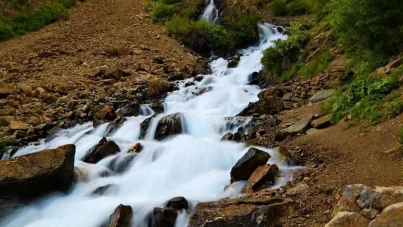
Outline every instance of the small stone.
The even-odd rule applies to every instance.
[[[189,205],[188,206],[188,201],[183,197],[176,197],[169,200],[166,207],[175,209],[177,210],[188,209]]]
[[[315,128],[320,129],[325,128],[331,125],[331,115],[327,115],[325,116],[324,116],[318,119],[312,121],[311,124],[313,128]]]
[[[248,180],[250,176],[255,170],[258,167],[266,164],[270,157],[271,156],[267,153],[261,150],[254,148],[250,148],[244,156],[239,160],[238,161],[232,169],[231,172],[231,183],[236,182],[234,181]]]
[[[107,227],[130,227],[133,215],[133,212],[131,206],[128,206],[120,204],[115,210],[111,216],[110,217]]]
[[[310,98],[310,102],[313,103],[322,101],[332,96],[333,96],[334,92],[334,90],[333,89],[330,89],[326,90],[322,90],[317,92]]]
[[[367,209],[363,209],[360,214],[365,217],[371,220],[375,218],[379,213],[376,209],[370,208],[365,208]]]

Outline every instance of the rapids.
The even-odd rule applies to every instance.
[[[134,209],[133,226],[138,227],[147,226],[148,217],[154,207],[161,207],[170,199],[177,196],[184,196],[192,205],[188,212],[182,211],[177,220],[176,227],[186,226],[192,208],[199,202],[213,201],[226,197],[238,196],[245,182],[238,182],[230,186],[230,170],[248,149],[244,144],[219,140],[228,131],[236,132],[239,127],[245,126],[249,121],[239,122],[231,118],[247,107],[249,103],[257,101],[260,88],[254,85],[248,85],[251,73],[262,70],[261,60],[264,50],[273,45],[275,40],[288,38],[277,31],[277,27],[269,24],[258,24],[262,40],[256,45],[239,51],[242,56],[236,68],[227,68],[228,61],[220,58],[211,62],[212,75],[207,75],[199,82],[195,81],[195,85],[186,87],[185,84],[193,79],[178,81],[179,90],[170,93],[164,100],[164,113],[157,115],[151,123],[146,136],[143,140],[139,140],[140,123],[155,112],[144,104],[141,109],[142,115],[127,118],[123,125],[111,135],[106,135],[108,123],[102,124],[94,128],[91,123],[82,124],[69,129],[59,131],[54,135],[35,144],[19,149],[13,156],[22,155],[67,144],[76,144],[75,168],[83,174],[85,179],[74,185],[67,194],[54,194],[38,200],[14,211],[0,221],[0,226],[7,227],[72,227],[99,227],[108,220],[109,216],[119,204],[130,205]],[[153,140],[158,120],[171,113],[182,113],[183,134],[160,141]],[[104,136],[117,143],[121,150],[119,154],[105,158],[96,164],[87,164],[80,160],[92,146],[96,145]],[[123,159],[128,156],[128,149],[139,141],[144,147],[141,153],[136,154],[130,166],[125,172],[118,174],[108,168],[112,159],[118,156]],[[260,148],[273,156],[268,162],[279,164],[281,176],[274,187],[279,187],[292,178],[292,171],[296,168],[280,164],[278,155],[272,149]],[[91,193],[98,187],[113,183],[117,187],[102,196],[92,196]],[[193,95],[203,89],[209,89],[200,95]]]

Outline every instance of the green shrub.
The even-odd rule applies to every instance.
[[[159,3],[169,5],[176,4],[181,2],[181,0],[159,0]]]
[[[398,141],[401,145],[402,147],[403,145],[403,128],[401,128],[398,132]]]
[[[47,25],[55,22],[59,20],[68,18],[68,11],[63,5],[59,3],[55,3],[51,4],[49,3],[45,3],[38,8],[28,13],[20,13],[16,15],[13,19],[13,23],[10,23],[14,31],[17,35],[21,35],[30,32],[35,31]]]
[[[16,35],[15,34],[12,27],[8,24],[6,24],[0,21],[0,41],[4,41],[12,38]]]
[[[282,16],[286,15],[286,4],[285,0],[273,0],[270,5],[272,11],[275,16]]]
[[[257,25],[261,18],[255,14],[239,14],[237,18],[236,23],[234,28],[230,30],[231,36],[232,41],[234,42],[237,48],[242,47],[243,47],[250,44],[250,43],[258,41],[259,37],[259,32],[257,26]]]
[[[167,34],[174,37],[189,47],[196,51],[201,52],[209,52],[213,50],[221,52],[222,51],[227,51],[233,47],[233,45],[227,32],[222,26],[211,24],[205,21],[190,21],[185,18],[177,16],[172,20],[166,23]]]
[[[161,22],[166,21],[170,18],[173,17],[176,12],[177,14],[178,8],[174,5],[168,5],[160,3],[156,5],[152,13],[151,18],[153,22]]]
[[[61,4],[66,8],[70,8],[76,5],[76,0],[56,0],[56,2]]]
[[[302,1],[293,1],[289,3],[286,7],[287,16],[288,15],[292,16],[308,14],[309,12],[309,7],[308,3],[304,0],[300,0]]]
[[[308,27],[302,24],[293,24],[289,29],[289,35],[288,39],[284,40],[276,41],[276,45],[265,50],[263,57],[261,60],[264,67],[264,71],[267,76],[272,77],[282,77],[285,68],[290,68],[292,64],[296,62],[299,55],[302,51],[305,46],[309,41],[309,38],[307,33]]]
[[[390,0],[386,1],[372,0],[331,0],[329,7],[329,16],[332,29],[334,33],[347,51],[353,52],[362,55],[362,49],[381,54],[388,55],[396,52],[399,44],[403,43],[403,19],[401,10],[403,9],[403,1],[399,0]]]
[[[372,124],[376,124],[383,120],[383,104],[386,99],[387,101],[387,95],[400,86],[400,81],[393,77],[386,78],[382,76],[363,74],[354,79],[352,82],[341,87],[335,95],[324,105],[324,112],[328,114],[332,114],[332,122],[335,123],[342,119],[349,114],[352,116],[353,122],[361,120],[367,120]],[[393,108],[392,112],[396,111],[395,107],[389,107],[385,104],[386,112],[388,108]]]

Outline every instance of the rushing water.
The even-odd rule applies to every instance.
[[[201,15],[201,19],[205,20],[210,23],[217,24],[219,17],[219,12],[217,8],[216,7],[214,0],[206,0],[207,7],[206,7],[204,11]]]
[[[263,69],[260,60],[263,54],[263,50],[273,45],[274,40],[287,38],[278,32],[275,26],[267,24],[258,24],[262,40],[259,44],[240,51],[242,56],[236,68],[227,68],[227,60],[220,58],[211,63],[212,75],[204,75],[204,79],[192,86],[185,86],[191,79],[178,82],[179,90],[169,94],[164,101],[164,113],[156,116],[152,122],[144,140],[139,140],[140,123],[154,112],[147,105],[141,108],[142,115],[128,118],[118,130],[110,135],[106,135],[108,123],[93,127],[91,122],[69,129],[60,131],[55,135],[36,144],[19,149],[14,156],[22,155],[66,144],[76,144],[75,166],[83,176],[81,181],[72,187],[68,194],[54,194],[33,203],[16,211],[1,222],[0,226],[11,227],[27,226],[32,227],[81,227],[98,227],[107,220],[118,204],[131,205],[134,211],[133,226],[140,227],[147,226],[147,218],[154,207],[161,207],[168,200],[177,196],[183,196],[192,203],[192,208],[199,202],[212,201],[225,197],[237,196],[245,182],[238,182],[229,187],[230,183],[230,170],[237,161],[248,149],[244,144],[219,140],[226,132],[233,131],[247,123],[235,124],[234,120],[228,117],[234,116],[245,108],[251,102],[258,101],[259,86],[248,85],[251,73]],[[158,142],[153,139],[158,120],[167,115],[178,112],[183,114],[182,124],[184,133]],[[105,158],[96,164],[87,164],[80,160],[92,146],[96,145],[104,136],[117,143],[121,150],[119,154]],[[111,160],[118,156],[122,159],[129,156],[128,149],[139,141],[144,147],[141,153],[136,154],[129,169],[118,175],[109,169]],[[279,164],[281,176],[274,187],[278,187],[290,179],[293,168],[281,164],[276,153],[270,149],[261,148],[273,156],[268,162]],[[92,192],[99,187],[111,184],[117,185],[104,196],[91,196]],[[184,211],[178,218],[176,226],[186,226],[189,214]],[[207,91],[200,95],[193,95],[203,89]]]

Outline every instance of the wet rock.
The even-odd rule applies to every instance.
[[[110,105],[99,105],[101,106],[97,106],[92,110],[93,116],[93,117],[96,123],[102,123],[100,122],[110,121],[114,120],[117,116],[117,115],[113,109],[114,108]]]
[[[237,55],[228,59],[228,66],[226,67],[231,68],[236,68],[240,60],[240,55]]]
[[[130,227],[131,225],[133,214],[133,212],[131,206],[128,206],[120,204],[115,210],[110,217],[108,222],[107,227]]]
[[[126,120],[127,119],[121,116],[118,117],[114,120],[107,126],[107,130],[105,131],[107,131],[106,135],[111,135],[117,131],[117,129],[121,127]]]
[[[232,169],[231,172],[231,183],[235,182],[236,181],[248,180],[251,175],[255,170],[258,167],[266,164],[270,157],[271,156],[267,153],[261,150],[254,148],[250,148],[244,156],[239,160],[238,161]]]
[[[130,103],[124,105],[116,112],[118,116],[119,115],[124,116],[124,117],[129,116],[135,116],[139,115],[140,109],[140,104],[137,100]]]
[[[220,201],[208,203],[202,203],[198,204],[194,213],[190,218],[189,222],[189,226],[196,227],[243,227],[247,226],[260,227],[271,227],[280,226],[295,210],[297,204],[293,201],[288,199],[264,198],[263,199],[257,198],[242,198],[238,199],[234,199],[225,201]]]
[[[333,89],[330,89],[326,90],[322,90],[317,92],[310,98],[310,102],[313,103],[322,101],[332,96],[333,96],[334,92],[334,90]]]
[[[135,156],[134,154],[128,154],[130,155],[120,156],[119,156],[113,159],[110,163],[108,167],[112,170],[117,173],[122,173],[129,169]]]
[[[188,206],[188,201],[183,197],[175,197],[168,201],[166,207],[175,209],[177,210],[188,209],[189,205]]]
[[[244,116],[261,115],[265,114],[270,115],[276,114],[284,110],[284,103],[282,99],[283,98],[272,96],[267,96],[265,97],[260,99],[257,102],[249,104],[249,106],[238,114],[236,115],[239,116]]]
[[[252,173],[247,182],[243,190],[244,192],[248,193],[252,193],[267,187],[274,185],[279,170],[277,165],[270,165],[266,165],[260,166]]]
[[[92,192],[91,195],[95,195],[100,196],[107,194],[109,192],[117,190],[117,185],[113,184],[107,184],[107,185],[99,187]]]
[[[312,127],[318,129],[322,129],[330,126],[331,124],[331,116],[329,115],[325,115],[327,116],[324,116],[318,119],[312,121],[311,123]]]
[[[89,163],[93,163],[94,164],[98,162],[104,158],[111,155],[117,154],[120,150],[116,143],[112,141],[108,141],[104,136],[97,145],[90,149],[82,159],[82,161]]]
[[[140,125],[140,139],[142,139],[146,136],[147,132],[152,120],[153,120],[156,115],[154,115],[144,120]]]
[[[394,227],[403,226],[403,202],[399,203],[398,203],[391,205],[384,209],[382,213],[372,221],[369,225],[369,227]]]
[[[170,136],[180,134],[182,133],[182,116],[180,113],[176,113],[162,118],[158,123],[154,138],[157,140],[162,140]]]
[[[140,153],[142,151],[143,147],[140,143],[137,143],[129,149],[129,153]]]
[[[67,191],[73,182],[74,168],[75,145],[66,145],[55,149],[47,150],[13,158],[6,160],[0,161],[0,197],[5,196],[16,196],[24,198],[35,197],[49,192],[58,191]]]
[[[314,118],[314,115],[309,115],[300,120],[295,123],[287,128],[281,131],[286,134],[290,134],[292,135],[305,132],[305,130],[309,127],[311,122]]]
[[[233,138],[233,134],[229,132],[225,134],[221,139],[221,141],[231,141]]]
[[[194,76],[194,80],[199,82],[203,80],[204,78],[205,77],[200,75],[195,77]]]
[[[151,227],[174,227],[175,225],[176,219],[178,215],[177,210],[172,208],[154,208],[153,214],[153,218],[151,223]]]
[[[339,212],[330,222],[325,225],[325,227],[361,227],[368,226],[370,220],[364,217],[357,213],[351,212]]]
[[[286,163],[291,164],[292,162],[292,155],[289,151],[289,150],[282,146],[278,146],[280,147],[276,147],[275,150],[279,155],[280,156],[280,160],[284,163]]]

